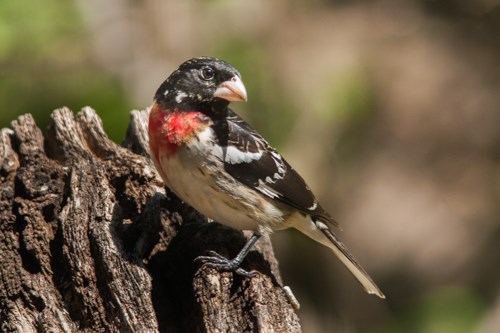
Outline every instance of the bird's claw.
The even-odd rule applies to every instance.
[[[233,260],[228,259],[218,253],[214,251],[209,251],[210,256],[199,256],[194,259],[195,262],[203,262],[203,265],[208,267],[226,271],[232,271],[242,276],[247,277],[251,277],[256,273],[253,271],[247,271],[240,267],[240,262]]]

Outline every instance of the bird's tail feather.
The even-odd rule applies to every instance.
[[[303,220],[293,223],[294,227],[311,238],[328,247],[332,250],[339,259],[349,270],[364,288],[367,293],[376,295],[381,298],[385,299],[385,296],[368,274],[350,252],[341,240],[329,229],[327,225],[319,221],[316,222],[309,218],[307,218],[307,222]]]

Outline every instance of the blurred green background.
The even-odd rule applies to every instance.
[[[76,111],[87,105],[97,110],[110,137],[119,143],[124,138],[130,110],[147,108],[159,84],[184,60],[201,54],[225,58],[242,72],[250,101],[233,107],[259,130],[307,180],[325,206],[343,225],[342,237],[387,295],[386,302],[367,296],[329,251],[293,231],[277,232],[272,238],[286,285],[290,286],[303,306],[299,312],[304,332],[498,332],[500,321],[500,2],[493,0],[429,0],[401,1],[283,0],[142,1],[52,0],[26,1],[4,0],[0,1],[0,127],[7,127],[19,114],[32,113],[41,128],[47,127],[53,109],[66,105]]]

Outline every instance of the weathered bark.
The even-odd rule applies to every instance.
[[[118,146],[107,138],[100,120],[93,110],[86,108],[74,116],[69,109],[55,110],[48,131],[44,136],[30,115],[22,116],[12,123],[12,129],[2,129],[0,135],[0,331],[6,332],[300,332],[298,319],[283,290],[269,239],[262,239],[244,262],[244,268],[260,271],[253,278],[244,278],[229,272],[221,272],[192,263],[193,259],[211,249],[228,256],[234,256],[246,240],[244,234],[207,221],[165,189],[148,157],[146,125],[147,111],[134,111],[124,146]]]

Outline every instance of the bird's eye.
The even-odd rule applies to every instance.
[[[210,80],[214,78],[215,74],[214,70],[210,67],[206,66],[204,67],[202,67],[200,71],[201,77],[202,79],[206,80]]]

